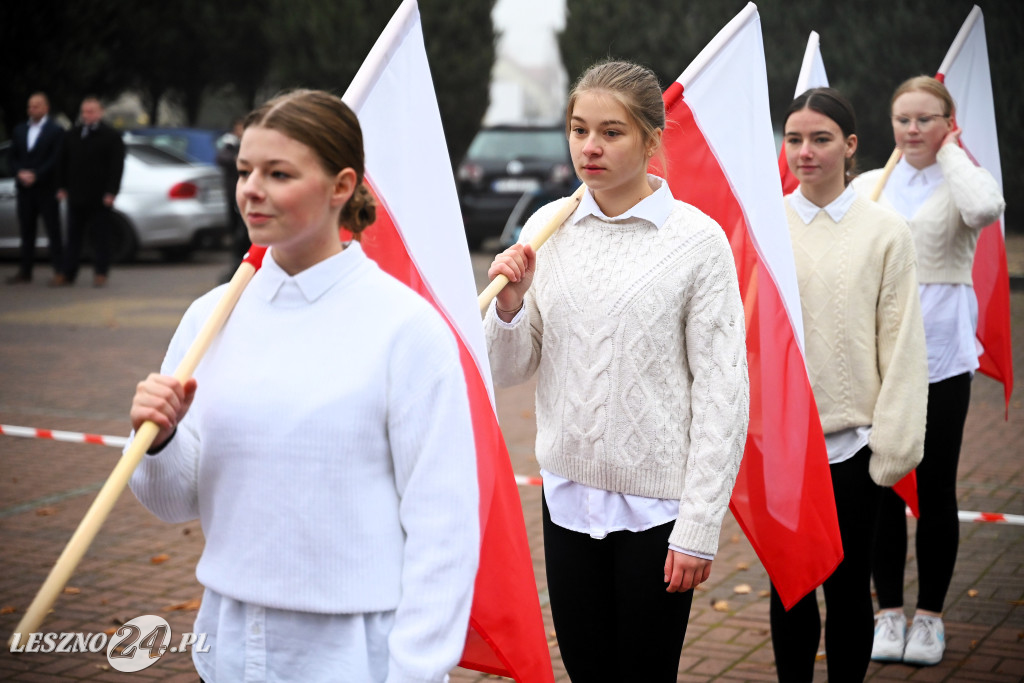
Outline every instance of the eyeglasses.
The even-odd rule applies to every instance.
[[[948,119],[949,115],[934,114],[920,117],[892,116],[893,125],[903,129],[908,129],[912,122],[916,122],[918,130],[925,131],[933,125],[936,120],[941,119]]]

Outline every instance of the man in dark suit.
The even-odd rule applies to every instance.
[[[28,100],[28,121],[15,127],[10,152],[11,165],[16,181],[17,212],[20,228],[20,265],[18,273],[7,280],[7,284],[22,284],[32,280],[39,217],[43,219],[49,242],[49,254],[56,278],[62,271],[62,239],[59,208],[56,196],[58,165],[60,161],[64,130],[48,117],[49,103],[45,94],[36,92]]]
[[[125,147],[120,134],[102,121],[103,109],[98,99],[90,96],[83,100],[80,111],[80,123],[66,133],[60,167],[58,197],[67,200],[68,239],[65,251],[63,274],[54,279],[56,285],[72,285],[77,277],[83,240],[87,230],[90,235],[94,254],[94,286],[101,287],[107,284],[110,261],[110,231],[112,227],[112,206],[119,190],[124,167]]]

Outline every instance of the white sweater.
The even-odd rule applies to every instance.
[[[1006,205],[997,183],[988,171],[974,165],[962,148],[949,143],[940,148],[936,158],[946,182],[938,187],[909,221],[917,257],[917,277],[920,284],[943,283],[972,285],[972,269],[975,250],[980,230],[998,219]],[[853,181],[854,189],[866,196],[874,189],[883,170],[877,169],[863,174]],[[895,209],[884,192],[878,202],[889,209]]]
[[[492,369],[497,385],[516,385],[538,371],[536,456],[542,469],[587,486],[639,496],[679,500],[679,514],[669,540],[672,545],[713,556],[743,451],[749,412],[743,309],[733,259],[724,233],[715,222],[692,206],[673,200],[671,214],[660,228],[640,217],[608,222],[589,214],[577,222],[566,221],[538,253],[536,276],[526,296],[524,313],[510,326],[498,324],[492,311],[485,320]],[[545,224],[559,203],[541,208],[523,228],[526,236]]]
[[[423,299],[381,271],[356,244],[292,278],[282,271],[269,254],[195,373],[199,385],[193,406],[164,450],[145,459],[132,478],[132,491],[160,518],[174,522],[200,518],[207,542],[196,572],[202,585],[234,600],[277,609],[326,614],[397,611],[389,642],[392,670],[388,680],[440,680],[458,662],[464,641],[479,550],[478,505],[475,452],[466,389],[455,342],[446,324]],[[170,345],[162,371],[170,375],[222,293],[220,287],[196,301],[184,317]]]

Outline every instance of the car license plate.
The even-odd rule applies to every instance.
[[[540,187],[540,181],[534,178],[502,178],[494,181],[492,187],[495,192],[504,193],[520,193],[532,191]]]

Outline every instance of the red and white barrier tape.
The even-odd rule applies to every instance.
[[[122,448],[126,445],[128,440],[124,437],[32,428],[0,424],[0,434],[14,436],[80,443],[88,443]],[[961,522],[978,522],[1001,523],[1016,525],[1024,525],[1024,515],[967,511],[960,511],[958,515]],[[541,477],[515,474],[515,480],[518,486],[539,486],[543,483]]]
[[[123,448],[127,443],[127,437],[110,436],[54,430],[39,429],[8,425],[0,425],[0,434],[15,436],[79,443],[88,443]]]

